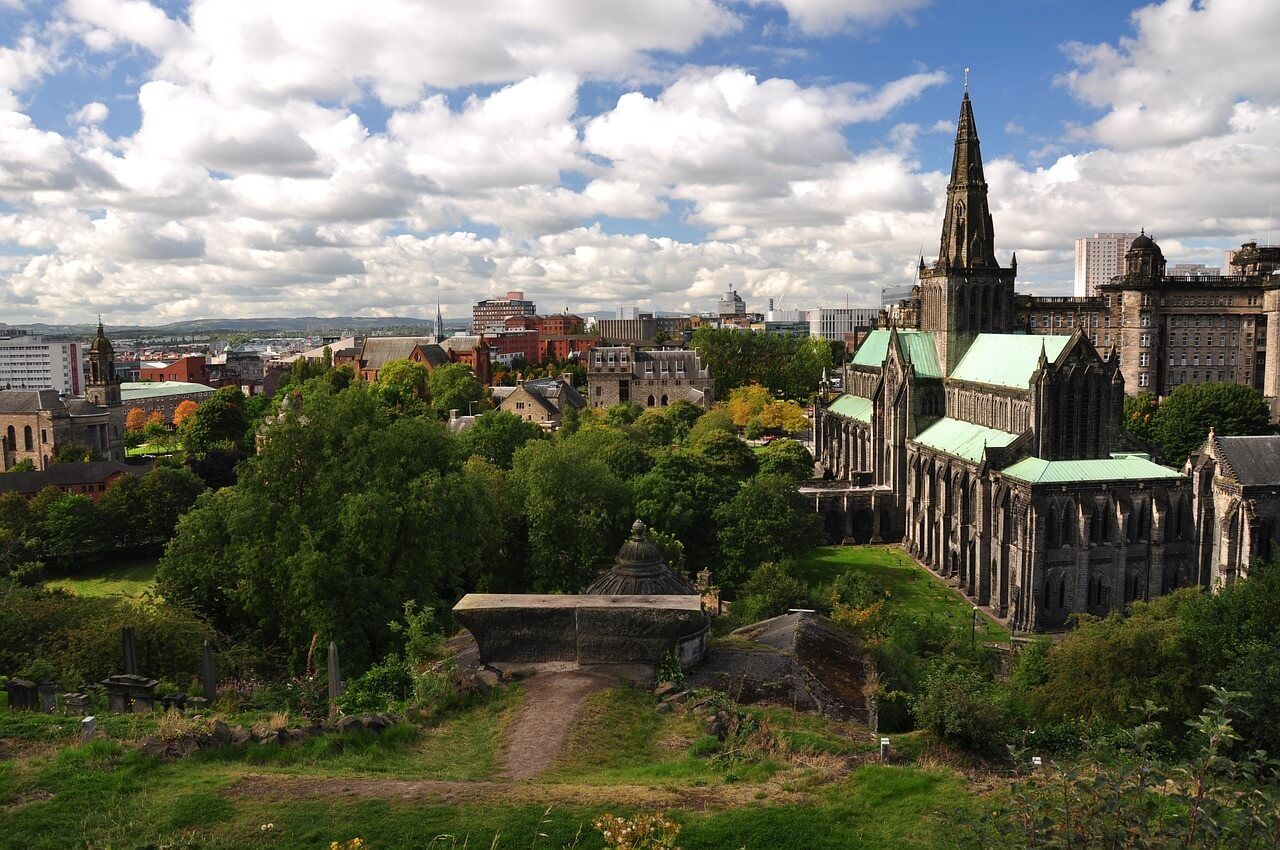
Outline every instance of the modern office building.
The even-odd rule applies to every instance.
[[[508,291],[505,297],[483,300],[474,305],[472,334],[481,334],[492,331],[501,331],[505,329],[507,319],[514,316],[536,316],[536,307],[533,301],[525,299],[523,291]]]
[[[1082,237],[1075,241],[1075,275],[1074,294],[1078,297],[1095,295],[1098,285],[1107,283],[1124,272],[1124,257],[1129,247],[1139,234],[1127,233],[1095,233],[1094,237]]]
[[[79,343],[72,341],[49,341],[40,336],[10,332],[14,335],[0,337],[0,389],[51,389],[70,396],[80,395],[83,391],[83,348]]]

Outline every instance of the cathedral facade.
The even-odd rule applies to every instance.
[[[1103,358],[1085,332],[1028,335],[1015,297],[1016,256],[1003,266],[997,257],[977,130],[967,91],[962,101],[938,257],[930,266],[920,260],[919,283],[889,326],[869,333],[845,369],[845,393],[818,412],[814,444],[826,476],[869,498],[874,513],[866,523],[849,520],[849,528],[870,529],[870,539],[901,539],[906,549],[1017,631],[1032,632],[1062,626],[1073,612],[1101,614],[1202,580],[1195,557],[1190,482],[1181,472],[1154,463],[1122,428],[1125,374],[1115,350]]]

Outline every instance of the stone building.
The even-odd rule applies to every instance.
[[[1249,564],[1258,559],[1268,559],[1280,549],[1280,435],[1219,437],[1211,430],[1205,445],[1188,459],[1183,471],[1191,478],[1196,526],[1199,530],[1197,550],[1197,568],[1202,581],[1217,587],[1247,575]]]
[[[840,498],[839,530],[855,539],[902,539],[907,550],[1019,632],[1061,627],[1072,612],[1104,613],[1196,581],[1190,485],[1185,475],[1152,462],[1121,427],[1125,378],[1116,352],[1104,358],[1081,330],[1040,336],[1027,334],[1018,320],[1014,290],[1016,256],[1003,266],[997,257],[976,126],[967,91],[962,101],[937,261],[919,264],[919,283],[895,323],[867,335],[846,369],[843,394],[817,416],[814,441],[822,468],[845,491],[815,493],[820,505]]]
[[[113,408],[97,406],[82,398],[64,398],[56,390],[0,390],[0,472],[6,471],[25,460],[30,460],[39,472],[50,468],[59,449],[72,444],[92,448],[105,460],[123,460],[121,439],[122,425],[113,419]]]
[[[629,346],[602,346],[594,348],[585,359],[587,364],[588,402],[592,408],[606,408],[618,403],[631,401],[648,408],[663,407],[680,400],[709,407],[713,400],[713,383],[709,370],[703,367],[697,352],[690,350],[644,350]]]
[[[586,406],[586,401],[567,381],[560,378],[551,377],[523,382],[513,387],[499,386],[493,388],[492,393],[498,410],[505,411],[549,430],[559,427],[563,412],[569,408],[580,409]]]
[[[1250,386],[1268,398],[1275,417],[1280,411],[1280,272],[1280,248],[1247,243],[1233,253],[1231,274],[1187,276],[1169,274],[1159,245],[1143,231],[1132,243],[1125,254],[1123,274],[1097,286],[1095,295],[1088,297],[1017,297],[1018,325],[1035,334],[1058,334],[1081,330],[1100,351],[1117,350],[1126,386],[1131,393],[1150,392],[1161,396],[1186,383],[1227,382]]]

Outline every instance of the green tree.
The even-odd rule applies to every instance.
[[[527,574],[531,591],[579,593],[590,580],[608,565],[625,535],[630,507],[627,491],[622,482],[596,454],[577,451],[579,442],[538,441],[527,444],[515,453],[511,479],[527,525],[529,560]]]
[[[688,433],[687,442],[694,443],[707,434],[718,431],[736,436],[737,431],[732,419],[731,415],[723,405],[718,405],[706,412],[694,422]]]
[[[473,426],[459,435],[458,443],[464,456],[479,455],[504,470],[511,467],[513,455],[520,447],[532,440],[542,439],[545,435],[540,427],[509,412],[496,410],[484,413],[477,418]]]
[[[936,661],[926,673],[922,689],[912,700],[912,712],[919,726],[928,730],[945,742],[969,751],[990,755],[1001,754],[1013,730],[1012,717],[1007,693],[975,667],[950,658]]]
[[[721,431],[713,431],[701,435],[690,444],[691,450],[725,472],[744,479],[755,470],[756,460],[751,448],[735,435]]]
[[[1191,453],[1201,448],[1211,427],[1219,436],[1256,435],[1270,432],[1270,411],[1265,399],[1253,388],[1237,384],[1221,383],[1181,384],[1159,405],[1154,433],[1168,461],[1177,464],[1183,463]]]
[[[714,515],[718,530],[721,558],[720,582],[723,587],[736,589],[759,564],[797,557],[812,549],[821,541],[823,532],[820,518],[798,493],[793,480],[781,475],[756,475],[747,481],[730,500],[717,508]]]
[[[806,587],[792,575],[784,564],[766,562],[757,567],[740,589],[738,601],[733,604],[732,611],[736,622],[748,623],[781,615],[793,608],[807,606],[808,596]]]
[[[53,458],[53,462],[61,464],[68,463],[86,463],[99,457],[96,452],[85,446],[70,442],[59,447]]]
[[[438,367],[430,374],[429,389],[432,406],[440,418],[447,418],[451,410],[456,410],[465,415],[485,408],[487,397],[486,390],[482,383],[477,379],[470,366],[459,363],[452,363]]]
[[[799,481],[813,477],[814,459],[806,447],[797,441],[786,439],[777,439],[761,449],[757,455],[759,471],[763,474],[777,474]]]
[[[219,389],[208,399],[201,403],[195,414],[186,421],[183,434],[184,446],[187,452],[198,456],[203,455],[215,449],[228,447],[242,450],[248,447],[250,422],[245,409],[246,399],[240,389],[234,386],[226,386]]]
[[[823,371],[834,367],[830,342],[803,335],[758,334],[727,328],[701,327],[694,332],[691,345],[698,352],[703,365],[709,368],[715,382],[716,397],[725,398],[736,388],[754,383],[783,398],[806,401],[816,393]]]
[[[643,440],[648,446],[655,447],[665,446],[674,442],[676,437],[676,422],[659,409],[646,410],[633,424],[633,432]]]
[[[101,520],[101,515],[93,501],[86,496],[78,494],[60,494],[58,498],[51,501],[41,515],[39,530],[41,545],[46,560],[64,570],[80,565],[100,554],[102,550],[104,529]]]
[[[34,461],[29,458],[18,461],[6,471],[10,473],[16,473],[33,472],[37,471]]]
[[[1127,396],[1124,400],[1124,424],[1126,429],[1137,438],[1147,443],[1152,443],[1156,441],[1156,422],[1159,405],[1158,400],[1154,394],[1147,392],[1132,396]]]
[[[405,359],[388,362],[379,371],[374,386],[374,390],[380,399],[393,410],[401,413],[418,411],[428,397],[429,372],[425,365]]]
[[[694,452],[682,449],[659,453],[648,471],[631,479],[629,483],[636,515],[651,528],[673,535],[684,544],[689,562],[696,567],[715,564],[718,559],[718,544],[714,514],[717,507],[732,498],[738,487],[738,479]]]
[[[632,424],[645,412],[642,406],[634,402],[627,401],[610,406],[605,412],[604,423],[610,427],[619,428]]]

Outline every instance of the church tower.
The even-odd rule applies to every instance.
[[[1000,267],[994,252],[994,233],[977,131],[966,83],[957,125],[951,177],[948,186],[938,259],[932,266],[920,265],[920,329],[932,333],[945,374],[950,374],[980,332],[1011,332],[1014,324],[1014,279],[1016,275],[1016,256],[1008,268]]]
[[[120,381],[116,374],[114,363],[114,351],[110,342],[106,337],[100,318],[96,335],[91,345],[89,356],[89,375],[86,387],[86,399],[97,406],[118,406],[122,403],[121,396]]]

